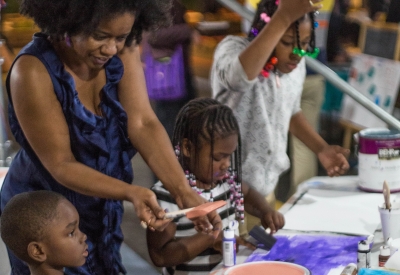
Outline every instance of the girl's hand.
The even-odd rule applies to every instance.
[[[270,228],[270,234],[274,234],[275,233],[285,225],[285,220],[283,215],[279,212],[271,208],[270,208],[262,215],[261,219],[261,223],[262,225],[265,229]]]
[[[222,222],[220,217],[216,211],[214,211],[204,217],[202,217],[192,220],[195,226],[196,231],[205,233],[213,235],[215,239],[218,237],[221,231],[222,227]],[[178,205],[181,209],[184,209],[197,206],[206,202],[206,200],[197,194],[194,190],[190,188],[188,192],[175,198]]]
[[[282,16],[286,18],[292,23],[300,18],[304,15],[311,12],[316,11],[323,7],[321,3],[319,3],[323,0],[278,0],[279,2],[278,9],[275,13],[274,16],[278,13]]]
[[[221,253],[222,255],[222,245],[223,235],[223,231],[220,231],[219,234],[215,240],[212,246],[212,248]]]
[[[254,251],[257,247],[251,243],[247,241],[243,238],[239,236],[236,236],[236,249],[238,253],[239,249],[239,246],[244,246],[248,248],[249,249]]]
[[[170,219],[164,219],[165,212],[159,205],[157,201],[156,196],[152,191],[146,188],[134,185],[132,185],[132,197],[131,201],[133,204],[137,215],[141,222],[142,227],[147,228],[151,230],[163,231],[172,220]]]
[[[336,145],[330,145],[325,147],[324,147],[322,151],[318,153],[318,158],[330,177],[342,175],[342,174],[346,173],[349,168],[349,163],[348,165],[347,157],[349,156],[350,150],[344,148]]]
[[[239,246],[241,245],[246,247],[252,250],[254,250],[257,248],[253,244],[247,241],[241,237],[239,236],[235,236],[236,240],[236,245],[237,253],[239,250]],[[223,251],[222,250],[223,232],[220,232],[219,236],[216,239],[213,245],[213,249],[214,249],[222,254]]]

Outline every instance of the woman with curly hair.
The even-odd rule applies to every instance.
[[[105,274],[109,275],[125,273],[119,250],[123,237],[120,227],[123,211],[123,200],[132,202],[143,227],[153,230],[163,230],[171,220],[163,219],[165,214],[158,204],[154,193],[148,189],[130,184],[134,178],[130,160],[138,151],[153,171],[171,193],[180,207],[191,207],[204,202],[187,184],[185,176],[175,156],[167,135],[151,108],[148,100],[138,46],[142,31],[167,24],[170,5],[170,0],[21,0],[21,13],[34,19],[43,32],[35,34],[33,39],[17,56],[7,78],[6,85],[9,98],[9,120],[12,131],[21,148],[14,159],[1,189],[1,210],[14,195],[27,191],[44,189],[61,193],[76,207],[81,218],[81,229],[87,236],[89,254],[85,266],[65,269],[65,274]],[[217,235],[221,227],[219,215],[214,212],[196,223],[198,230],[214,228],[212,234]],[[29,274],[28,267],[10,253],[13,274]]]

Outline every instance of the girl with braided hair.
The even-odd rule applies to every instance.
[[[75,206],[81,218],[81,230],[87,235],[88,253],[87,261],[82,267],[65,269],[65,274],[117,275],[126,273],[121,261],[120,248],[123,238],[120,226],[123,213],[123,199],[132,203],[143,227],[161,232],[172,220],[164,218],[165,213],[158,204],[154,193],[149,189],[132,184],[133,178],[131,159],[137,151],[170,192],[180,207],[187,208],[206,202],[187,185],[185,175],[174,155],[168,136],[152,110],[148,100],[138,46],[142,31],[169,24],[170,0],[21,0],[21,13],[32,18],[41,30],[26,47],[22,49],[16,58],[8,75],[6,85],[10,101],[9,118],[11,129],[21,149],[14,158],[1,190],[1,211],[12,197],[25,191],[48,190],[62,194]],[[218,236],[221,219],[215,211],[206,217],[195,221],[199,230],[215,228],[210,234]],[[9,252],[13,274],[29,274],[28,267]]]
[[[257,191],[241,180],[241,171],[240,136],[239,125],[230,108],[211,98],[198,98],[187,103],[178,114],[175,125],[173,140],[175,147],[175,153],[187,176],[187,183],[204,198],[209,201],[225,200],[227,204],[218,210],[223,222],[223,229],[228,227],[230,222],[243,220],[244,210],[259,218],[264,228],[270,228],[273,233],[284,226],[283,215],[271,208],[262,196]],[[155,265],[164,267],[163,274],[172,274],[176,275],[189,274],[208,274],[222,259],[221,251],[222,247],[222,231],[216,240],[205,233],[196,233],[194,224],[185,217],[177,217],[161,234],[147,230],[147,241],[150,256]],[[179,210],[170,194],[165,188],[162,183],[158,182],[153,187],[161,206],[171,211]],[[237,243],[255,248],[240,237],[237,237]]]
[[[346,157],[350,151],[338,146],[329,146],[311,126],[306,119],[300,108],[300,99],[306,72],[303,56],[308,55],[315,58],[319,51],[315,46],[315,36],[314,29],[317,25],[314,19],[317,10],[321,7],[320,0],[262,0],[258,6],[252,26],[248,37],[227,36],[216,48],[211,74],[211,81],[213,97],[232,108],[241,128],[242,148],[242,178],[270,201],[274,202],[274,190],[277,184],[280,174],[289,168],[290,164],[287,154],[287,140],[289,131],[301,141],[316,154],[329,176],[338,176],[346,172],[349,167]],[[248,220],[247,230],[252,228],[257,219]]]

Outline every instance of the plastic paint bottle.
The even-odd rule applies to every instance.
[[[225,231],[224,229],[223,244],[222,242],[223,248],[223,263],[225,267],[229,267],[235,265],[236,263],[236,240],[234,232],[234,230],[230,229],[226,229]]]
[[[380,247],[379,262],[379,267],[384,267],[385,264],[390,257],[391,253],[390,247],[388,246],[382,246]]]
[[[367,241],[363,240],[358,243],[357,263],[358,270],[360,270],[362,268],[370,268],[370,249],[369,244]]]
[[[351,264],[348,264],[345,268],[340,274],[341,275],[357,275],[357,265],[353,263],[349,263]]]

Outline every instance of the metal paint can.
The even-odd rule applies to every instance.
[[[400,130],[391,130],[384,128],[371,128],[362,130],[358,134],[358,160],[359,188],[366,191],[375,192],[383,192],[383,182],[387,181],[391,192],[400,192]]]

